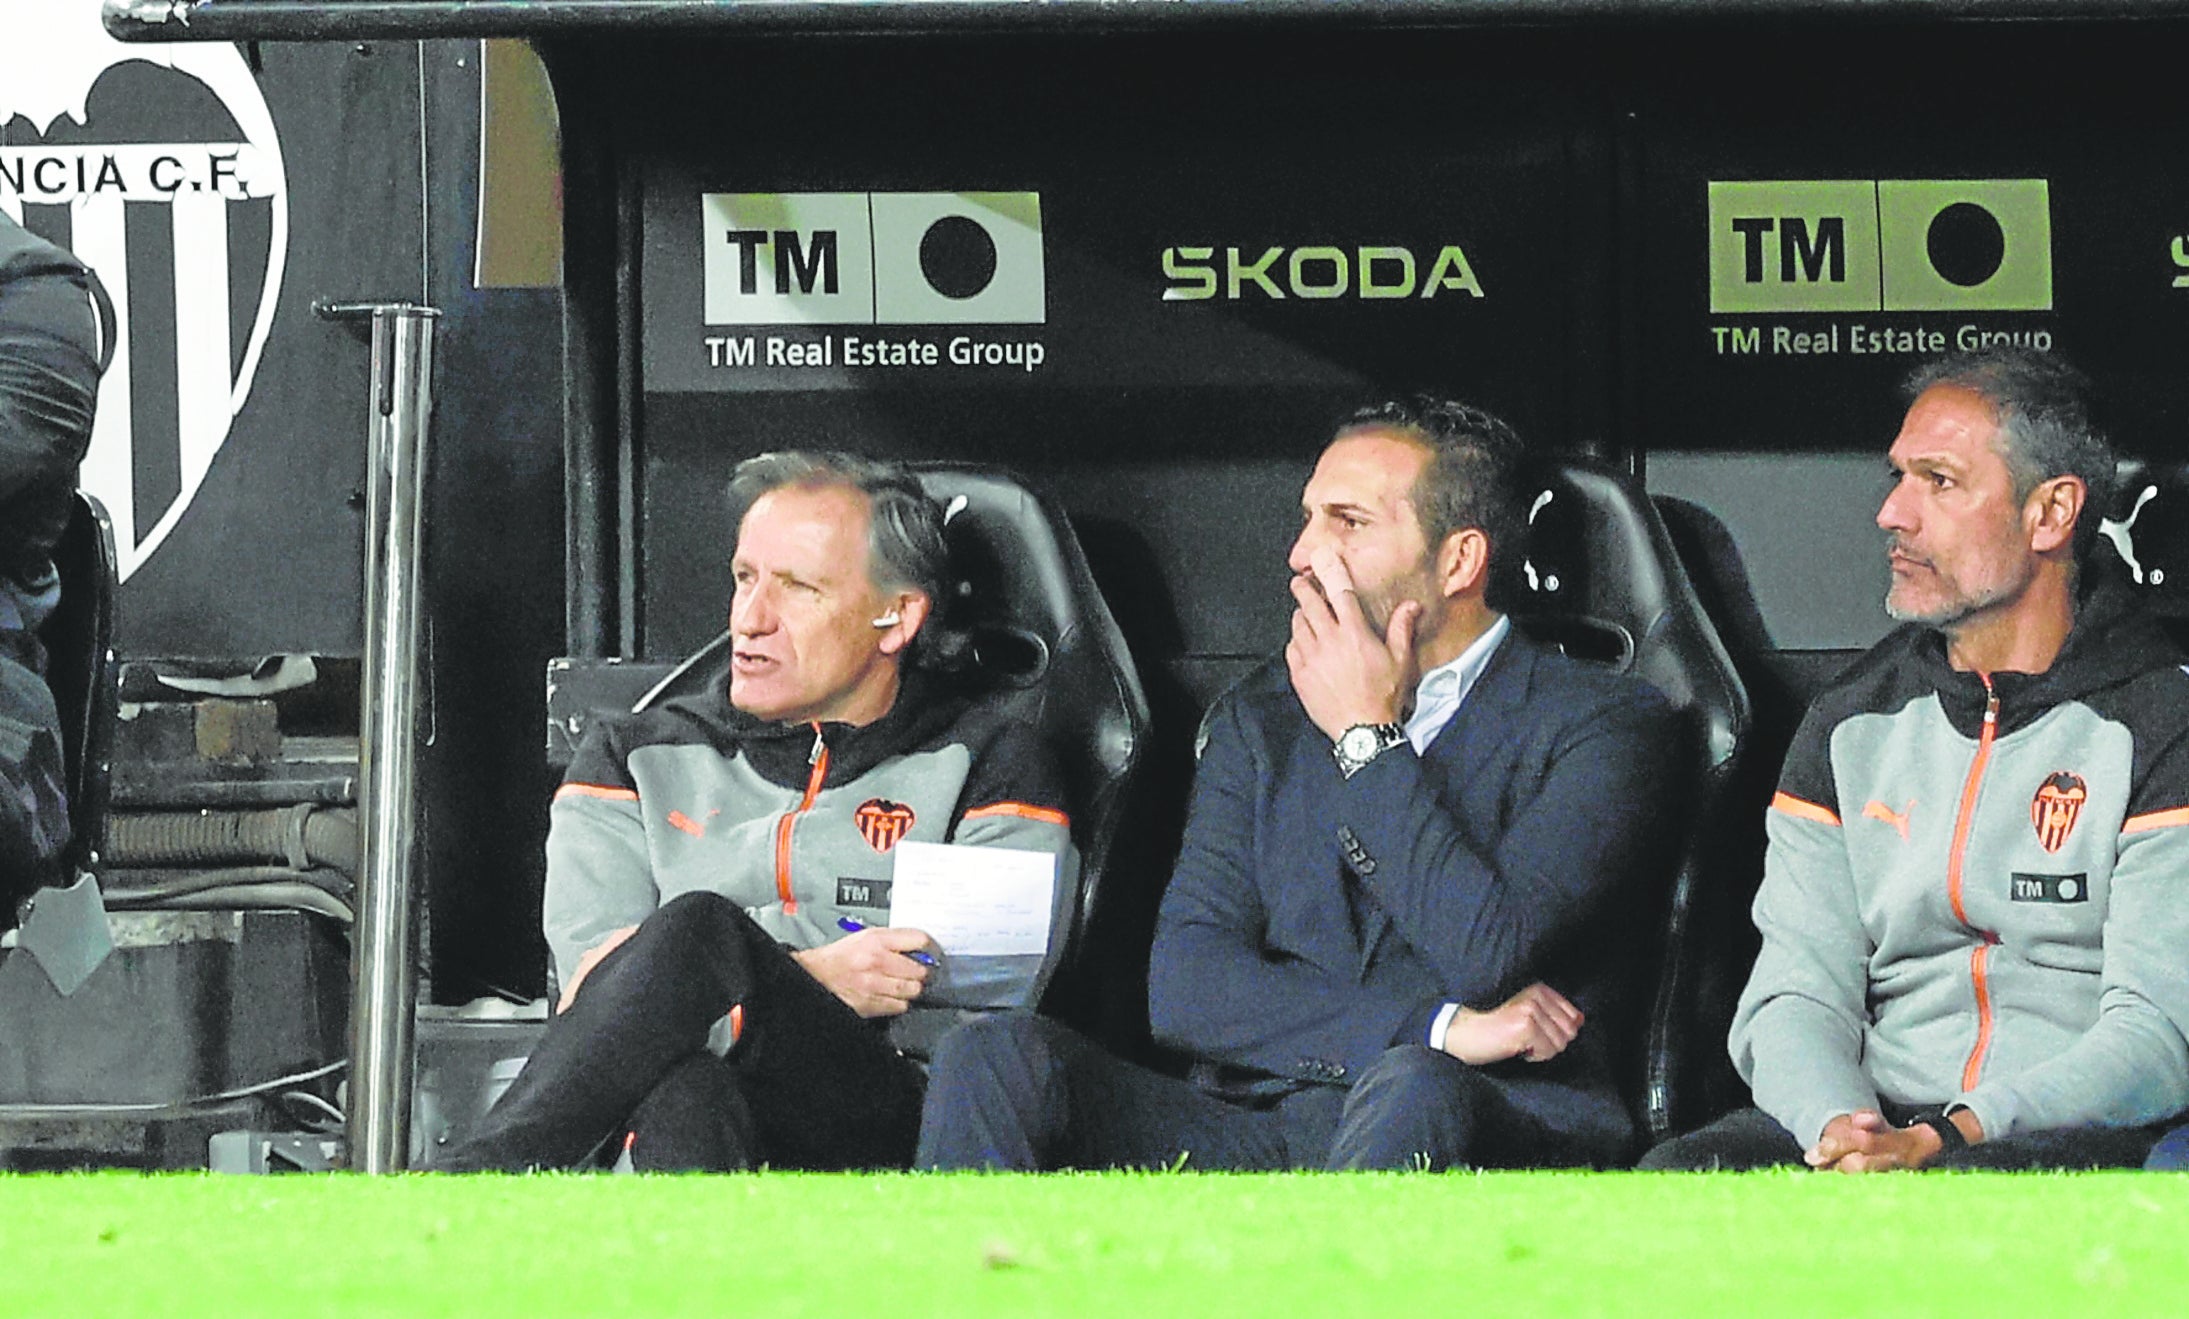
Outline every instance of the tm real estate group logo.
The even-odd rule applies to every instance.
[[[2045,179],[1900,180],[1715,181],[1708,184],[1710,312],[1745,319],[1711,324],[1713,347],[1719,356],[1929,354],[2005,341],[2050,349],[2051,329],[2030,319],[2054,306],[2049,184]]]
[[[997,327],[1042,325],[1047,305],[1040,196],[1033,192],[842,192],[838,193],[702,193],[704,321],[711,332],[703,338],[709,369],[1001,369],[1027,373],[1039,371],[1048,354],[1038,333],[996,331]],[[934,327],[984,327],[957,331]]]

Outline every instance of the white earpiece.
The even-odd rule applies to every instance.
[[[872,620],[872,626],[878,629],[884,629],[898,625],[901,620],[899,612],[892,610]]]

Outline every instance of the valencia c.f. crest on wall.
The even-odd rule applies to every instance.
[[[101,387],[96,427],[80,480],[113,515],[123,578],[147,561],[184,515],[246,401],[271,328],[285,264],[288,221],[285,169],[270,111],[241,55],[230,45],[121,45],[106,34],[90,0],[0,0],[0,166],[0,208],[33,231],[70,249],[99,275],[116,313],[114,358]]]

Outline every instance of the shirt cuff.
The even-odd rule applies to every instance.
[[[1429,1026],[1427,1044],[1429,1048],[1440,1051],[1444,1049],[1445,1036],[1450,1025],[1457,1015],[1461,1007],[1459,1003],[1445,1003],[1439,1010]]]

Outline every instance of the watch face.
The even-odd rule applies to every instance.
[[[1372,758],[1378,748],[1379,740],[1373,728],[1363,725],[1348,729],[1342,736],[1338,744],[1338,750],[1346,759],[1358,762]]]

